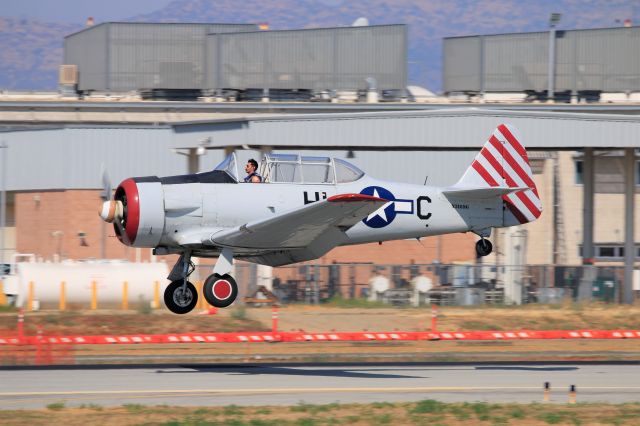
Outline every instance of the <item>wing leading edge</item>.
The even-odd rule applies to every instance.
[[[361,194],[341,194],[269,218],[250,222],[235,228],[222,230],[211,235],[201,242],[208,245],[236,248],[262,250],[286,250],[306,248],[312,246],[328,247],[327,251],[347,240],[344,232],[372,213],[388,203],[388,200]]]

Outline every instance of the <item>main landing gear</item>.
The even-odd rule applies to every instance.
[[[478,257],[483,257],[489,255],[492,251],[493,247],[491,241],[487,240],[491,233],[491,227],[486,229],[482,229],[476,232],[475,233],[482,238],[477,241],[475,247]]]
[[[187,279],[196,268],[190,259],[191,255],[190,251],[185,251],[174,266],[168,278],[171,282],[164,292],[164,298],[165,304],[170,311],[177,314],[186,314],[196,307],[198,299],[198,293],[195,286]],[[229,306],[236,300],[238,293],[238,287],[236,282],[230,274],[233,260],[233,251],[224,248],[214,268],[213,274],[206,279],[203,288],[204,298],[212,306],[222,308]]]
[[[224,308],[232,304],[236,299],[238,292],[238,287],[236,281],[228,274],[221,275],[216,273],[214,273],[205,280],[203,290],[204,296],[208,303],[218,308]]]
[[[197,305],[198,294],[195,286],[191,282],[184,280],[178,280],[171,282],[164,292],[164,298],[165,304],[170,311],[177,314],[185,314],[191,311]]]

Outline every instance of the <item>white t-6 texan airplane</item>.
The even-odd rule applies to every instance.
[[[153,248],[156,255],[179,254],[179,258],[168,277],[171,282],[164,294],[165,305],[174,313],[184,314],[196,307],[198,292],[188,278],[193,271],[192,257],[218,257],[213,272],[205,281],[203,292],[206,301],[216,307],[228,307],[237,297],[238,285],[230,274],[234,258],[271,266],[280,266],[319,258],[336,246],[349,245],[472,231],[481,238],[476,244],[477,255],[487,256],[493,248],[488,238],[493,228],[514,226],[533,221],[541,215],[542,207],[532,176],[527,154],[514,129],[507,125],[499,125],[456,185],[444,188],[381,181],[366,175],[355,166],[341,159],[293,155],[269,154],[262,159],[259,170],[263,183],[246,183],[239,175],[235,154],[231,154],[211,172],[168,177],[135,177],[124,180],[118,187],[113,198],[104,202],[100,214],[103,220],[114,223],[115,232],[121,242],[129,246]]]

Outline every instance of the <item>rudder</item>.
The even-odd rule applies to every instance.
[[[455,187],[489,187],[530,188],[501,196],[505,206],[502,226],[511,226],[531,222],[535,220],[541,215],[542,209],[541,201],[534,183],[527,153],[519,138],[517,131],[511,126],[500,123]]]

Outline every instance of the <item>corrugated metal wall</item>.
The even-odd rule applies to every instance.
[[[238,34],[221,34],[209,36],[207,41],[208,59],[208,88],[213,89],[227,88],[232,89],[299,89],[322,90],[346,90],[367,89],[366,78],[371,77],[376,79],[378,89],[403,89],[406,85],[407,73],[406,26],[402,25],[257,32]]]
[[[255,31],[258,26],[251,24],[125,23],[106,23],[76,33],[65,38],[65,57],[78,65],[81,82],[79,90],[101,90],[124,91],[158,88],[167,89],[204,89],[206,60],[205,40],[207,33]],[[95,74],[106,74],[104,81],[97,79],[84,80],[84,73]],[[93,61],[95,55],[101,57],[98,62]],[[91,52],[91,58],[86,56],[86,52]]]
[[[445,92],[468,91],[472,92],[491,91],[501,91],[516,92],[528,90],[543,91],[548,87],[548,62],[549,32],[535,33],[478,36],[474,37],[445,38],[443,78]],[[583,91],[588,90],[609,92],[640,91],[640,27],[587,30],[556,31],[556,52],[555,91]]]
[[[565,32],[564,37],[557,40],[557,50],[556,85],[559,90],[595,90],[600,90],[608,92],[631,91],[640,91],[640,26],[632,28],[622,28]]]
[[[218,147],[200,158],[200,171],[211,170],[223,157],[223,147],[245,145],[272,147],[298,153],[301,147],[317,150],[323,147],[324,155],[347,156],[346,146],[356,148],[355,163],[370,175],[385,179],[423,184],[426,175],[432,185],[447,185],[455,182],[499,123],[510,123],[518,129],[524,145],[531,149],[579,149],[585,146],[609,148],[638,147],[640,142],[640,116],[617,117],[589,114],[542,114],[538,112],[441,111],[427,113],[346,114],[341,116],[288,117],[231,122],[209,123],[205,125],[169,127],[96,127],[81,126],[58,129],[2,132],[2,140],[9,144],[7,164],[8,190],[80,189],[100,187],[101,164],[105,164],[115,185],[127,177],[134,176],[183,174],[187,172],[187,157],[175,153],[172,148],[196,148],[206,139],[210,147]],[[455,149],[466,148],[466,152],[425,151],[431,149]]]
[[[453,39],[444,39],[443,78],[443,83],[446,91],[458,91],[480,92],[482,89],[482,82],[480,70],[481,58],[481,37],[461,37]],[[447,90],[447,88],[454,88],[456,89]]]
[[[174,135],[169,128],[72,128],[48,130],[8,132],[1,137],[9,146],[8,151],[7,190],[14,191],[60,189],[97,189],[101,187],[101,169],[103,163],[107,168],[114,186],[128,177],[153,175],[164,176],[187,173],[187,157],[174,153],[171,148]],[[420,184],[429,176],[428,184],[445,185],[455,183],[474,156],[476,152],[387,152],[357,151],[353,162],[369,174],[378,178]],[[224,153],[222,149],[208,150],[206,155],[200,157],[200,171],[211,170],[223,159]],[[347,154],[346,150],[301,151],[297,149],[287,151],[340,157],[344,158]],[[246,160],[251,157],[259,159],[261,154],[255,151],[239,150],[238,154],[240,161],[239,169],[241,173]],[[195,146],[204,136],[196,133],[184,136]]]
[[[548,33],[529,33],[527,34],[500,35],[484,37],[484,73],[484,91],[500,91],[545,90],[547,86],[548,40]]]
[[[333,149],[345,149],[349,147],[360,150],[479,150],[499,124],[505,123],[514,125],[520,132],[524,144],[529,148],[545,150],[581,149],[585,147],[612,149],[640,146],[640,117],[631,115],[576,114],[533,111],[497,111],[469,109],[409,112],[330,114],[318,114],[303,116],[259,117],[234,121],[184,124],[174,124],[173,147],[197,147],[195,141],[210,138],[210,146],[259,146],[297,149],[301,147]],[[406,155],[409,162],[412,154]]]
[[[7,189],[11,191],[21,190],[72,189],[88,189],[101,187],[101,165],[105,163],[114,186],[127,177],[135,176],[184,174],[187,170],[187,157],[174,153],[171,149],[171,130],[167,128],[106,128],[77,128],[8,132],[2,134],[2,138],[9,145],[7,166]],[[211,168],[222,159],[222,152],[210,151],[210,154],[202,158],[202,164],[209,164]]]
[[[262,120],[249,121],[247,136],[237,134],[238,139],[248,138],[248,144],[270,146],[351,146],[361,148],[383,149],[393,147],[404,147],[414,149],[440,149],[445,148],[478,150],[499,124],[506,123],[514,125],[520,132],[525,146],[541,149],[580,149],[584,147],[620,148],[640,146],[640,117],[607,118],[592,114],[553,114],[489,111],[442,111],[421,113],[394,113],[382,115],[355,115],[350,118],[313,118]]]
[[[79,90],[106,90],[108,86],[108,42],[107,44],[109,26],[106,24],[101,24],[89,29],[84,30],[66,37],[64,41],[64,64],[74,64],[78,66],[78,86]]]

